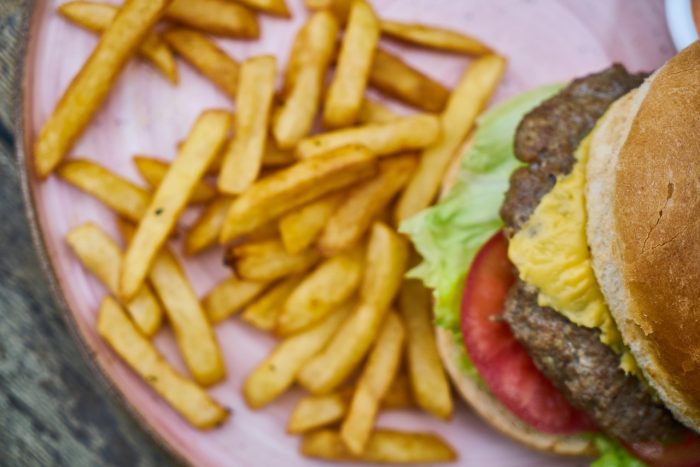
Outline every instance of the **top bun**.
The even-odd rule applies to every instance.
[[[694,430],[700,431],[700,42],[696,42],[679,53],[655,73],[638,89],[618,100],[598,124],[592,137],[587,177],[588,236],[596,276],[618,327],[650,384],[654,387],[665,404],[678,419]]]

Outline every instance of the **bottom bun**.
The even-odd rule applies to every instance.
[[[475,381],[460,370],[458,362],[463,351],[450,332],[441,328],[436,328],[438,348],[445,366],[454,384],[462,396],[478,415],[498,431],[512,439],[528,447],[539,451],[561,455],[572,456],[589,456],[597,453],[592,440],[588,440],[578,435],[553,435],[540,432],[522,422],[487,391],[481,388]]]

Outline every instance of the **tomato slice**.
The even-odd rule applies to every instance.
[[[476,255],[468,275],[462,301],[461,326],[465,346],[474,364],[492,393],[500,402],[525,423],[545,433],[566,434],[595,431],[595,427],[587,416],[570,405],[566,399],[536,367],[524,348],[514,337],[509,326],[501,318],[507,293],[515,280],[512,265],[507,256],[508,241],[500,231],[488,241]]]
[[[627,449],[640,459],[652,466],[659,467],[700,467],[700,436],[688,431],[685,437],[680,441],[674,443],[666,444],[659,442],[653,442],[635,443],[626,445]]]

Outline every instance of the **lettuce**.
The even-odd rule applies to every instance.
[[[600,457],[591,464],[591,467],[645,467],[646,465],[631,454],[618,442],[601,434],[594,434],[593,439]]]

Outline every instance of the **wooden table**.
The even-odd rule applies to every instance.
[[[92,372],[69,333],[63,318],[54,303],[31,243],[28,225],[23,213],[21,192],[17,175],[12,128],[16,84],[15,55],[23,14],[31,2],[27,0],[0,0],[0,181],[0,247],[0,361],[0,465],[43,466],[166,466],[174,463],[112,398],[103,384],[93,379]]]

